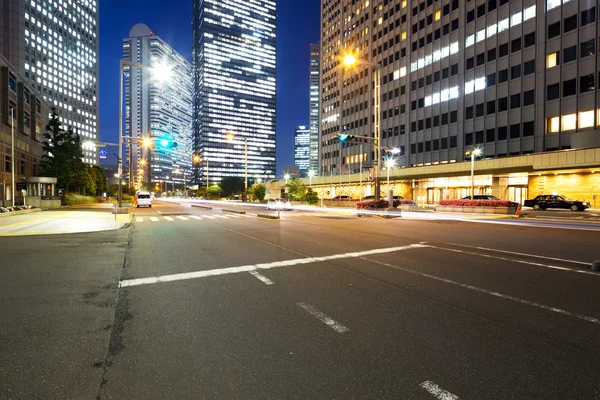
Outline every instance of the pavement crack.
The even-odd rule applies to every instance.
[[[122,340],[122,336],[125,326],[125,322],[133,317],[129,310],[128,296],[129,292],[127,289],[119,287],[118,282],[127,279],[127,271],[130,261],[129,257],[133,244],[134,228],[132,225],[129,232],[127,245],[119,279],[117,283],[117,294],[115,300],[115,313],[112,324],[105,328],[111,329],[111,334],[109,339],[107,351],[104,361],[94,366],[102,366],[103,370],[101,379],[97,395],[95,400],[101,400],[104,388],[108,381],[106,376],[109,368],[112,364],[114,359],[124,348]]]

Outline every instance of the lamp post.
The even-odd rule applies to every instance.
[[[15,149],[14,126],[14,113],[15,109],[11,107],[11,194],[12,206],[15,207],[15,171],[16,162],[15,157]]]
[[[373,138],[376,151],[375,152],[374,164],[375,200],[380,200],[380,178],[381,172],[380,168],[381,154],[381,65],[357,58],[357,57],[351,54],[347,54],[343,59],[343,63],[346,67],[350,68],[358,64],[365,65],[375,70],[374,87],[374,138]]]
[[[244,158],[245,162],[244,175],[244,195],[243,197],[245,200],[247,192],[248,188],[248,139],[244,137]],[[226,134],[226,141],[230,142],[234,140],[235,136],[232,132]]]
[[[471,200],[475,199],[474,198],[474,166],[475,156],[479,156],[481,153],[481,149],[474,149],[471,151],[466,153],[466,154],[471,156]]]
[[[118,144],[119,148],[118,157],[119,188],[118,203],[119,207],[122,207],[122,180],[121,178],[123,170],[122,162],[123,156],[122,152],[123,150],[123,82],[124,66],[126,66],[149,70],[161,81],[166,81],[170,79],[172,67],[165,64],[159,64],[153,67],[142,64],[124,60],[120,60],[120,70],[119,105],[119,140]],[[129,176],[129,180],[131,183],[131,173]],[[131,148],[129,153],[131,156]]]
[[[315,175],[315,171],[311,169],[311,170],[308,171],[309,183],[309,185],[312,189],[312,179]]]

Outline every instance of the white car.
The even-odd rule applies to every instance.
[[[267,205],[267,210],[292,210],[292,206],[289,200],[288,200],[277,198],[273,199],[268,200]]]
[[[136,205],[138,208],[143,206],[152,207],[152,201],[151,194],[147,192],[140,192],[136,194]]]

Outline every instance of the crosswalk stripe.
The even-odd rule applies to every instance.
[[[150,220],[153,222],[157,222],[160,220],[156,217],[150,217]]]
[[[177,216],[178,219],[188,221],[186,220],[190,220],[188,218],[181,216]]]
[[[229,215],[230,218],[242,218],[240,216],[236,215]]]
[[[164,219],[170,221],[174,221],[174,219],[168,216],[165,216]]]
[[[207,216],[203,216],[205,217],[203,218],[214,219],[216,218],[214,216],[210,216],[206,215]]]
[[[227,216],[219,215],[215,215],[215,217],[222,218],[226,219],[230,217]]]
[[[191,216],[191,218],[193,218],[197,220],[202,220],[202,218],[198,216]]]
[[[136,222],[143,222],[143,218],[139,217],[136,217]]]

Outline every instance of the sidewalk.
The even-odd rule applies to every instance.
[[[114,215],[107,210],[105,212],[93,211],[65,210],[54,210],[52,211],[44,211],[33,214],[29,214],[12,216],[0,219],[0,236],[17,236],[42,235],[90,232],[120,229],[130,222],[131,218],[131,214]]]

